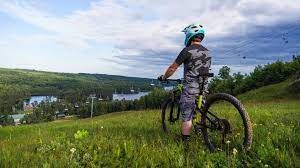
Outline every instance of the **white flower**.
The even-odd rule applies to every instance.
[[[264,167],[269,167],[269,165],[265,164]]]
[[[103,126],[101,126],[101,129],[103,129]]]
[[[236,148],[233,148],[233,155],[236,155],[238,151]]]
[[[228,140],[227,139],[226,144],[229,144],[231,142]]]
[[[70,151],[72,153],[73,153],[77,150],[75,148],[71,148]]]

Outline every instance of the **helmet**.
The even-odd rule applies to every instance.
[[[185,28],[182,32],[184,32],[186,36],[185,39],[185,46],[188,46],[190,42],[195,36],[199,36],[203,39],[205,35],[205,31],[202,25],[198,23],[194,23],[196,24],[192,24]]]

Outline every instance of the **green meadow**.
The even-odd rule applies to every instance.
[[[299,111],[300,107],[300,100],[280,100],[276,101],[260,103],[258,102],[244,103],[252,120],[254,133],[254,139],[252,148],[248,153],[238,148],[235,154],[230,147],[226,150],[214,153],[210,153],[202,142],[202,138],[193,134],[190,145],[190,152],[185,153],[183,147],[176,134],[165,135],[161,129],[160,124],[160,110],[135,111],[107,114],[93,119],[75,120],[64,120],[48,123],[29,125],[14,127],[6,127],[0,128],[0,167],[189,167],[193,166],[198,167],[294,167],[299,166],[299,162],[300,136],[299,132],[300,126],[299,121],[300,115]]]

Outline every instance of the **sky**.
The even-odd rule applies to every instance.
[[[300,54],[300,0],[287,0],[283,1],[267,0],[193,0],[187,1],[175,0],[67,0],[0,0],[0,67],[7,68],[33,69],[46,71],[80,73],[95,73],[154,78],[164,73],[169,64],[173,62],[178,54],[184,47],[184,35],[181,31],[187,26],[195,22],[200,22],[206,30],[206,34],[203,45],[210,50],[213,59],[212,71],[216,73],[223,66],[229,66],[233,72],[250,73],[255,66],[280,60],[285,61],[291,60],[293,55]],[[173,77],[182,77],[182,67],[181,67]]]

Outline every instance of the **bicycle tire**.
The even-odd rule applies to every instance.
[[[180,111],[178,106],[177,110],[176,118],[173,117],[174,111],[174,107],[176,107],[175,104],[177,104],[178,105],[179,103],[175,101],[171,98],[168,98],[162,106],[161,120],[162,124],[162,128],[165,133],[168,133],[169,131],[167,127],[167,122],[174,122],[178,120],[179,119],[179,115]],[[169,113],[169,118],[170,119],[166,120],[166,116],[167,118]],[[168,106],[170,108],[169,110],[171,111],[168,111]]]
[[[242,103],[239,100],[233,96],[229,94],[223,93],[218,93],[209,97],[204,107],[204,108],[203,112],[206,114],[211,106],[216,102],[219,101],[224,101],[228,102],[234,106],[236,108],[240,115],[243,121],[244,133],[243,141],[243,145],[246,150],[250,150],[252,144],[253,134],[252,126],[249,115],[248,114]],[[206,145],[211,152],[215,152],[217,149],[217,148],[210,139],[209,136],[208,131],[206,131],[210,128],[204,127],[203,126],[202,130],[204,141]]]

